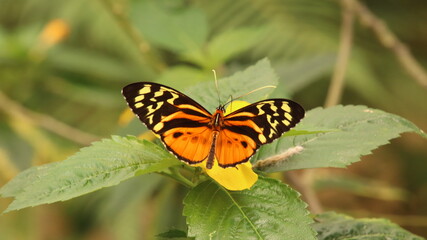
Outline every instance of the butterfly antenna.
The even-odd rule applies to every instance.
[[[214,74],[215,84],[217,92],[218,100],[219,104],[217,105],[221,105],[221,103],[219,91],[218,82],[216,74],[216,72],[213,68],[212,70],[213,74]]]
[[[227,104],[230,103],[230,112],[234,111],[232,110],[233,108],[232,104],[234,100],[232,95],[230,95],[230,99],[227,103]]]
[[[264,86],[253,90],[240,96],[233,99],[232,99],[225,104],[223,105],[226,105],[231,102],[238,99],[253,93],[260,90],[267,88],[276,88],[276,86],[270,85],[266,85],[268,86]]]

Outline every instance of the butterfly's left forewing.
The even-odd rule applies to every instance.
[[[278,138],[284,133],[288,131],[293,127],[304,117],[305,111],[298,103],[285,99],[269,99],[260,101],[242,108],[225,116],[224,121],[224,128],[221,132],[219,138],[221,140],[216,153],[219,165],[223,167],[232,166],[247,161],[256,151],[263,144],[269,143]]]
[[[212,117],[210,113],[196,102],[182,93],[169,87],[160,84],[145,82],[139,82],[128,85],[124,87],[122,92],[129,106],[132,110],[145,125],[156,134],[160,135],[161,139],[167,148],[172,152],[180,159],[192,164],[203,161],[208,155],[211,144],[212,131],[207,126]]]

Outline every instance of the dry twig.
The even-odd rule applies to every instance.
[[[383,46],[390,49],[394,53],[396,57],[410,76],[418,82],[423,87],[427,88],[427,73],[419,63],[413,56],[406,45],[401,42],[389,29],[385,23],[371,12],[368,8],[357,0],[351,0],[353,3],[353,8],[355,13],[359,18],[362,24],[367,27],[371,29],[375,34]]]
[[[340,102],[342,94],[344,84],[344,80],[350,55],[352,44],[353,35],[354,13],[353,0],[342,0],[342,21],[340,37],[340,42],[338,54],[333,74],[329,88],[326,101],[325,103],[325,107],[328,107],[336,105]]]
[[[147,41],[143,38],[141,34],[132,24],[126,15],[124,7],[121,3],[109,0],[100,0],[105,7],[105,9],[109,12],[120,27],[133,43],[134,43],[138,50],[144,63],[150,66],[157,72],[161,72],[166,67],[162,61],[158,57],[154,52],[154,50]]]
[[[5,95],[0,91],[0,109],[11,117],[23,120],[35,125],[42,127],[67,139],[83,145],[89,145],[90,143],[99,139],[99,137],[93,135],[74,128],[51,117],[46,115],[35,112],[31,110],[27,109],[18,103],[12,100]]]

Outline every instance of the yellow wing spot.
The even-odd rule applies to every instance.
[[[150,116],[147,116],[148,123],[151,125],[152,123],[153,125],[153,115],[148,115]]]
[[[290,122],[286,120],[284,120],[283,123],[287,126],[291,125],[290,124]]]
[[[148,114],[149,114],[155,111],[161,107],[163,103],[161,102],[159,102],[156,107],[152,107],[154,106],[152,105],[147,106]]]
[[[150,92],[151,92],[151,87],[143,87],[145,88],[141,88],[138,93],[141,95],[146,94]]]
[[[143,104],[140,102],[138,102],[134,104],[135,109],[136,108],[140,108],[143,107]]]
[[[285,111],[287,112],[291,112],[291,110],[288,104],[283,103],[282,107],[281,108]]]
[[[288,120],[292,120],[292,115],[287,112],[286,111],[285,116]]]
[[[143,100],[144,99],[144,95],[140,95],[136,97],[135,98],[135,102],[139,102]]]
[[[257,107],[259,111],[258,115],[262,115],[266,113],[264,112],[266,111],[262,110],[261,106],[263,105],[258,105]]]
[[[178,96],[180,95],[175,94],[177,93],[171,92],[170,92],[172,96],[173,97],[169,99],[166,101],[172,105],[174,105],[174,100],[180,97]]]
[[[157,91],[162,93],[162,94],[158,96],[160,96],[164,94],[164,92],[166,92],[170,93],[174,96],[178,96],[177,92],[172,90],[168,88],[162,87],[160,87],[160,91]]]
[[[259,134],[258,139],[259,137],[259,141],[262,143],[265,143],[267,140],[263,134]]]
[[[154,93],[154,97],[158,97],[164,95],[164,91],[158,91]]]
[[[180,108],[184,108],[189,109],[196,111],[200,111],[201,110],[193,105],[187,104],[182,104],[181,103]]]
[[[160,122],[158,123],[153,127],[153,131],[156,132],[160,131],[164,126],[164,123]]]
[[[256,116],[252,113],[248,112],[241,112],[233,115],[234,117],[238,116],[240,117],[244,116],[248,117],[252,117]],[[259,115],[261,115],[260,113]]]
[[[275,127],[276,126],[278,125],[278,121],[274,119],[273,120],[272,122],[272,117],[270,115],[266,115],[267,120],[271,125]]]
[[[152,109],[154,110],[154,111],[160,108],[163,104],[162,102],[158,102],[157,105],[157,107]],[[151,110],[150,109],[150,111],[151,111]]]
[[[278,109],[275,105],[271,104],[270,103],[270,108],[275,112],[277,112],[277,108]]]

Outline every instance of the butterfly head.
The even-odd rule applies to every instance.
[[[216,108],[218,112],[219,111],[225,112],[225,105],[220,105]]]

